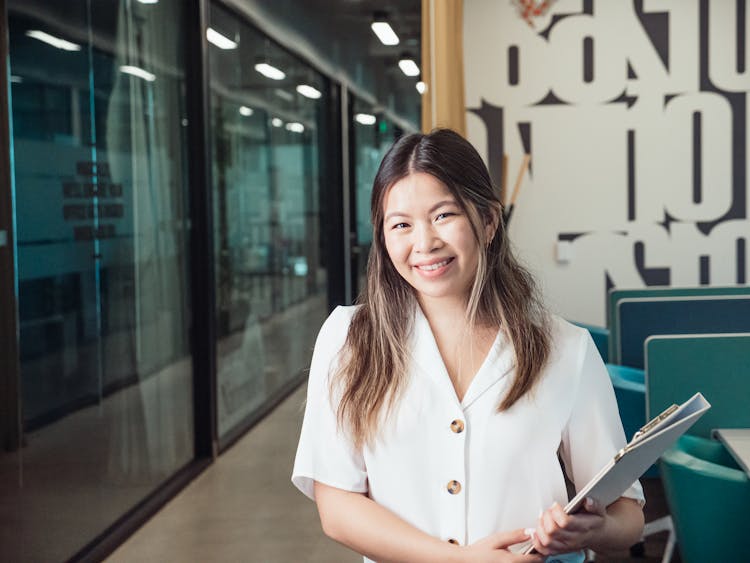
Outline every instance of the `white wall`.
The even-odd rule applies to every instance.
[[[560,0],[530,28],[510,1],[465,0],[464,29],[468,137],[487,161],[498,184],[503,151],[509,155],[509,186],[513,185],[525,149],[532,155],[532,173],[525,178],[510,225],[510,234],[521,258],[538,275],[550,307],[570,319],[603,324],[607,279],[617,287],[723,285],[746,284],[750,273],[750,229],[747,181],[750,70],[749,5],[739,26],[736,0],[643,0],[642,4],[629,0]],[[555,259],[556,245],[568,238],[571,257],[566,264]],[[510,48],[517,47],[519,69],[515,85],[509,68]],[[583,46],[590,37],[588,57]]]

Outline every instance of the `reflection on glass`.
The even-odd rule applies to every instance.
[[[19,450],[0,453],[0,554],[1,561],[65,560],[73,555],[193,458],[191,350],[188,342],[189,298],[187,254],[185,152],[183,117],[185,84],[181,23],[183,6],[178,0],[166,0],[150,5],[124,0],[21,1],[8,1],[14,159],[18,240],[18,271],[23,437]]]
[[[372,226],[370,220],[370,211],[373,182],[382,158],[402,132],[383,116],[377,114],[372,106],[355,97],[352,104],[353,119],[351,125],[353,141],[353,156],[354,194],[356,213],[356,242],[352,259],[355,264],[356,277],[358,286],[354,291],[355,295],[365,287],[367,259],[372,241]]]
[[[211,131],[214,208],[214,247],[216,252],[218,403],[219,432],[222,436],[244,422],[265,401],[307,366],[315,336],[326,313],[326,274],[320,260],[319,165],[319,132],[325,101],[323,78],[221,7],[211,7],[211,28],[239,43],[237,49],[225,50],[209,45]]]

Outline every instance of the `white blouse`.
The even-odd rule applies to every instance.
[[[539,512],[557,502],[564,506],[568,500],[560,458],[575,488],[579,491],[626,442],[614,393],[605,367],[588,332],[554,316],[552,323],[552,350],[548,364],[535,387],[508,410],[499,414],[496,409],[513,379],[514,363],[512,345],[500,331],[463,399],[459,401],[438,350],[431,328],[418,306],[412,335],[413,357],[408,382],[401,400],[375,443],[358,451],[336,425],[336,405],[331,405],[328,382],[356,307],[337,307],[322,326],[314,350],[309,377],[306,409],[292,477],[293,484],[314,501],[313,481],[350,491],[363,493],[416,527],[438,538],[470,544],[494,532],[536,526]],[[624,495],[643,503],[642,487],[636,481]]]

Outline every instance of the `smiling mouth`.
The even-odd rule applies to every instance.
[[[454,258],[448,258],[448,259],[435,263],[428,265],[421,265],[415,266],[419,269],[423,271],[433,271],[445,266],[451,262]]]

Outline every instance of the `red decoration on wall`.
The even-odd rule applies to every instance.
[[[513,4],[515,4],[518,10],[520,17],[529,24],[530,27],[535,28],[533,18],[542,16],[547,12],[555,0],[543,0],[540,2],[533,0],[512,0]]]

